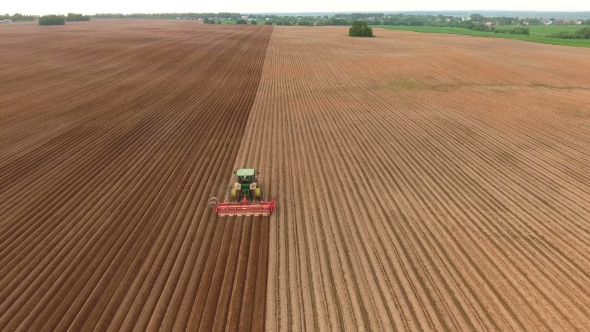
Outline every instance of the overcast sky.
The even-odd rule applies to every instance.
[[[590,0],[566,0],[562,1],[550,0],[496,0],[492,1],[442,0],[393,1],[375,0],[341,0],[337,1],[323,0],[293,0],[289,1],[279,0],[270,1],[266,0],[160,0],[156,1],[152,0],[137,1],[111,0],[86,1],[82,0],[1,0],[0,5],[0,12],[12,14],[16,12],[27,14],[63,14],[70,12],[87,14],[102,13],[130,13],[177,12],[238,12],[243,13],[278,12],[282,13],[293,12],[333,12],[372,11],[376,12],[391,11],[483,10],[563,11],[590,11]]]

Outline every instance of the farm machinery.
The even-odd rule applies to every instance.
[[[258,184],[258,172],[254,169],[239,169],[234,173],[237,177],[237,182],[229,185],[227,190],[228,202],[219,202],[216,197],[211,198],[209,204],[219,217],[232,216],[269,216],[275,210],[275,202],[274,198],[269,201],[264,201],[264,193],[263,186]]]

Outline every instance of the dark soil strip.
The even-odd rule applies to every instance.
[[[159,20],[98,20],[82,25],[76,23],[50,30],[24,24],[0,31],[0,41],[11,50],[0,65],[0,91],[0,163],[0,330],[132,330],[210,330],[224,327],[245,330],[264,329],[268,252],[269,218],[218,219],[206,205],[211,196],[223,197],[256,94],[272,29],[267,26],[215,26]]]

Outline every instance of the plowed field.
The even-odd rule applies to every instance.
[[[434,35],[374,29],[378,38],[349,38],[345,27],[296,27],[224,26],[160,20],[95,20],[56,28],[23,24],[0,26],[0,310],[0,330],[224,330],[437,330],[559,330],[590,330],[590,50],[506,40],[453,35]],[[269,218],[216,218],[206,206],[210,196],[223,197],[234,168],[256,167],[268,194],[277,198],[277,211]]]
[[[237,222],[233,219],[218,220],[207,206],[208,198],[223,194],[256,93],[272,27],[213,27],[192,22],[99,20],[88,23],[46,28],[30,25],[0,26],[0,92],[0,331],[67,330],[154,330],[261,329],[264,324],[268,220]]]
[[[270,41],[260,86],[236,164],[259,165],[269,188],[278,198],[278,212],[271,217],[266,327],[270,330],[453,330],[457,331],[508,330],[590,330],[590,116],[590,50],[513,41],[376,30],[377,39],[347,38],[345,28],[276,27]]]

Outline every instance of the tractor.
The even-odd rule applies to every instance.
[[[263,190],[262,186],[257,184],[257,178],[258,172],[253,169],[239,169],[234,173],[237,177],[237,181],[232,186],[231,183],[228,187],[228,197],[230,202],[238,202],[245,198],[249,201],[258,200],[262,200],[263,196]]]
[[[209,203],[212,209],[216,212],[219,217],[232,216],[269,216],[275,210],[275,202],[274,198],[269,201],[264,201],[264,193],[262,185],[258,185],[258,172],[254,169],[246,168],[236,170],[237,182],[230,184],[227,189],[228,198],[229,202],[219,202],[214,196]]]

